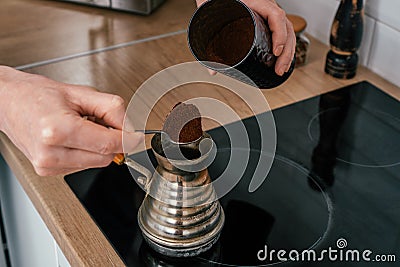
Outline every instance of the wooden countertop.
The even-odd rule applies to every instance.
[[[59,21],[50,27],[59,35],[74,40],[67,45],[61,40],[53,40],[50,44],[46,44],[49,37],[42,28],[47,19],[40,17],[24,17],[32,23],[10,29],[0,22],[0,30],[5,37],[0,40],[0,63],[15,66],[46,60],[92,49],[153,36],[185,29],[187,21],[194,9],[194,5],[182,4],[191,1],[170,0],[152,16],[148,17],[139,16],[57,2],[20,0],[7,0],[0,10],[0,20],[4,19],[4,15],[9,16],[9,25],[16,23],[11,19],[16,3],[26,5],[27,10],[35,10],[36,14],[49,13],[47,18]],[[122,261],[61,176],[53,177],[40,177],[36,175],[30,163],[5,135],[0,134],[0,151],[20,182],[72,266],[124,266]],[[177,33],[169,36],[145,40],[119,48],[61,60],[51,64],[40,64],[36,67],[26,69],[27,72],[41,74],[62,82],[91,85],[102,91],[118,94],[128,101],[140,85],[152,75],[165,68],[176,64],[194,60],[187,47],[186,33]],[[262,91],[272,109],[277,108],[330,91],[343,86],[364,80],[368,80],[394,97],[400,100],[400,89],[362,66],[355,78],[348,80],[339,80],[325,74],[323,70],[327,47],[311,37],[311,50],[308,64],[296,70],[288,81],[276,89]],[[233,106],[239,105],[236,98],[227,96],[218,89],[203,86],[202,89],[212,96]],[[194,91],[178,90],[172,94],[166,95],[166,103],[175,103],[179,99],[186,99]],[[94,47],[89,45],[87,39],[93,20],[99,33],[98,41]],[[60,24],[63,19],[74,21],[70,16],[75,16],[84,20],[71,25],[81,33]],[[103,20],[115,21],[112,32],[106,27],[100,30]],[[163,116],[154,116],[150,124],[155,127],[161,125]],[[36,38],[31,34],[23,35],[28,29],[36,29],[41,37]],[[155,111],[163,114],[172,107],[166,104]],[[12,46],[21,41],[32,46]],[[238,111],[241,117],[249,116],[246,111]],[[29,51],[18,51],[25,48]],[[42,50],[43,45],[48,47]],[[15,20],[22,19],[17,16]]]
[[[53,0],[2,0],[0,10],[0,64],[16,67],[40,61],[52,60],[56,58],[74,55],[114,45],[119,45],[129,42],[133,42],[160,35],[172,34],[186,29],[188,21],[196,7],[194,1],[168,0],[154,12],[151,16],[133,15],[129,13],[100,8],[95,8],[88,6]]]

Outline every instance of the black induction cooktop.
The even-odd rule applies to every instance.
[[[243,177],[233,190],[220,200],[226,215],[225,224],[219,240],[211,250],[194,258],[184,259],[170,258],[155,252],[144,242],[136,219],[138,209],[145,195],[141,188],[136,184],[126,166],[111,165],[105,168],[87,170],[64,177],[68,184],[123,260],[127,266],[344,266],[400,266],[400,103],[368,82],[361,82],[356,84],[272,111],[277,128],[277,149],[271,169],[263,184],[253,193],[248,193],[248,186],[257,163],[272,156],[260,150],[260,132],[254,117],[243,120],[250,137],[250,160]],[[217,177],[229,160],[230,153],[242,153],[241,148],[231,148],[224,128],[217,128],[209,131],[218,148],[217,156],[209,169],[211,178]],[[153,169],[155,162],[151,152],[147,151],[131,157],[144,165]],[[225,127],[235,129],[236,122]]]

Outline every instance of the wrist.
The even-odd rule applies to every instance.
[[[0,64],[0,131],[1,131],[5,132],[7,121],[8,114],[7,110],[11,107],[9,106],[12,105],[11,101],[11,97],[12,89],[10,85],[10,81],[14,80],[13,79],[12,77],[14,72],[16,72],[16,70],[10,67],[6,66],[1,66]]]

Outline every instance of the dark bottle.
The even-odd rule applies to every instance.
[[[356,73],[358,62],[358,56],[357,51],[360,46],[363,32],[363,19],[364,15],[363,10],[363,0],[341,0],[340,4],[333,22],[331,30],[330,41],[331,48],[327,55],[325,68],[325,72],[337,78],[349,79],[354,77]]]

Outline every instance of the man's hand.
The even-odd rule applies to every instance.
[[[280,76],[289,70],[291,62],[294,56],[296,43],[296,39],[292,24],[287,18],[284,10],[280,8],[274,0],[242,0],[243,3],[267,20],[270,29],[272,33],[273,49],[274,55],[278,57],[275,68],[275,72]],[[199,6],[207,0],[196,0],[197,5]]]
[[[122,152],[122,129],[125,107],[122,99],[118,96],[99,92],[90,87],[66,84],[54,81],[42,76],[25,73],[6,67],[0,67],[0,130],[6,133],[11,140],[26,156],[32,163],[37,173],[44,176],[69,173],[91,167],[100,167],[108,165],[112,160],[115,153]],[[130,133],[131,137],[126,139],[132,142],[128,145],[132,150],[144,137],[139,133]],[[85,119],[85,116],[93,117],[102,124]]]

